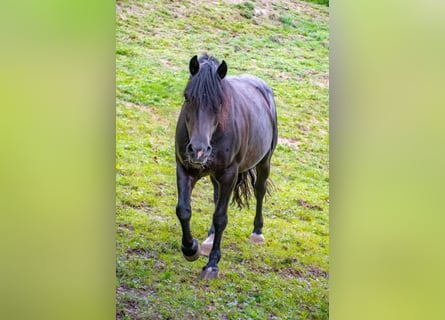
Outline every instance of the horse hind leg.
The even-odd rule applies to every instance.
[[[208,233],[208,237],[202,242],[201,247],[201,254],[205,256],[209,256],[213,246],[215,229],[213,223],[212,224]],[[218,197],[219,190],[218,183],[215,178],[211,177],[211,181],[214,188],[214,200],[215,208],[216,208]]]
[[[209,256],[213,246],[215,234],[215,228],[213,224],[213,222],[208,233],[208,237],[202,242],[201,247],[201,254],[205,256]]]
[[[256,166],[256,175],[257,175],[254,187],[254,189],[256,200],[256,212],[254,222],[254,228],[252,234],[250,235],[250,239],[253,243],[258,244],[264,243],[265,239],[262,233],[263,223],[262,209],[263,205],[263,200],[267,190],[267,180],[269,176],[270,170],[270,153]]]
[[[201,246],[201,254],[208,257],[212,249],[214,240],[214,232],[210,234],[209,235],[202,243]]]

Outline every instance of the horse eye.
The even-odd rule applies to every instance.
[[[185,101],[188,101],[189,99],[188,95],[185,93],[184,92],[184,97]]]

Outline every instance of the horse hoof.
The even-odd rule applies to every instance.
[[[263,235],[261,234],[252,233],[250,237],[251,242],[253,242],[255,244],[259,244],[264,243],[265,239]]]
[[[201,248],[201,253],[202,255],[209,256],[210,253],[212,249],[213,245],[214,237],[214,233],[213,233],[202,243]]]
[[[183,246],[183,244],[181,248],[183,253],[184,258],[188,261],[194,261],[198,259],[200,255],[200,250],[201,252],[200,246],[197,240],[195,239],[193,239],[193,244],[191,249],[189,249]]]
[[[214,279],[218,278],[218,272],[219,272],[217,267],[204,267],[204,268],[201,274],[200,273],[199,279],[203,280]]]

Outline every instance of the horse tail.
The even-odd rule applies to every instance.
[[[255,167],[247,171],[239,173],[238,176],[237,181],[234,188],[232,202],[237,204],[238,208],[246,207],[249,208],[249,200],[251,199],[255,184],[256,180],[256,174]]]
[[[232,204],[236,203],[239,209],[245,207],[250,208],[249,203],[251,198],[254,193],[254,189],[256,181],[256,170],[257,169],[253,168],[249,170],[238,174],[237,181],[233,193]],[[266,194],[270,196],[271,190],[275,187],[270,179],[266,179]]]

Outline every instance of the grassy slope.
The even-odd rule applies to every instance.
[[[297,1],[258,1],[247,4],[237,1],[129,1],[117,1],[117,126],[116,131],[117,187],[117,314],[119,319],[265,319],[269,318],[328,319],[328,185],[328,7]],[[194,263],[185,262],[180,251],[181,230],[175,214],[176,196],[174,149],[174,133],[176,120],[182,101],[182,93],[188,77],[188,62],[191,56],[206,52],[228,63],[230,75],[250,73],[263,78],[274,90],[278,109],[280,141],[273,158],[271,176],[276,188],[265,204],[265,245],[255,246],[247,240],[253,225],[254,210],[229,208],[229,223],[223,236],[220,278],[212,282],[198,282],[197,277],[206,261],[203,257]],[[192,232],[201,241],[205,238],[213,210],[211,185],[206,178],[198,183],[192,198]]]

